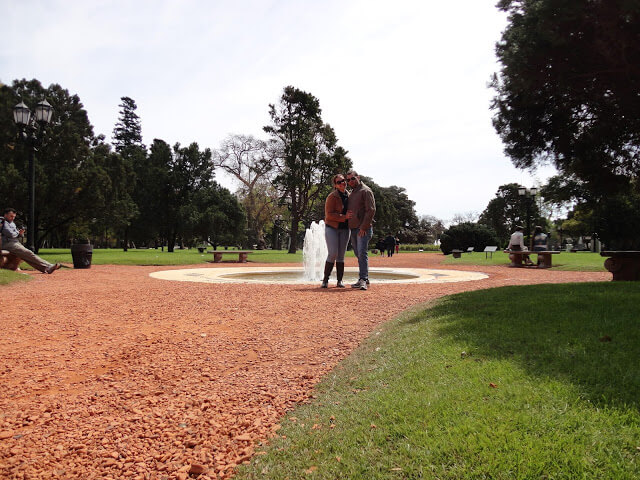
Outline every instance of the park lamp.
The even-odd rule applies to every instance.
[[[19,138],[26,145],[28,154],[28,163],[29,177],[28,185],[29,211],[27,235],[27,248],[35,253],[35,156],[35,152],[41,142],[45,127],[51,120],[53,113],[53,107],[44,99],[37,104],[33,115],[28,106],[22,101],[13,108],[13,115],[14,121],[19,129]],[[39,126],[39,133],[35,123]],[[38,133],[42,134],[38,137]]]
[[[13,113],[14,121],[18,126],[22,127],[26,127],[30,122],[31,112],[29,108],[25,105],[23,101],[22,101],[13,108]]]
[[[536,196],[537,192],[537,188],[536,187],[532,187],[528,189],[527,188],[523,186],[519,186],[518,189],[518,194],[519,196],[523,196],[527,195],[532,197]]]
[[[22,101],[13,108],[13,112],[14,122],[21,128],[27,127],[31,124],[32,114],[28,106]],[[36,105],[34,115],[35,121],[42,126],[50,123],[53,113],[53,107],[48,103],[46,99],[44,99]]]
[[[38,123],[42,125],[49,124],[51,120],[53,113],[53,107],[48,103],[46,99],[44,99],[36,105],[35,110],[35,118]]]

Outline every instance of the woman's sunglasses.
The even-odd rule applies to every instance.
[[[342,179],[343,180],[338,180],[334,183],[338,184],[341,184],[346,183],[346,180]]]

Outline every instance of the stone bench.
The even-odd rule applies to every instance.
[[[534,254],[538,256],[538,263],[537,268],[552,268],[552,255],[561,253],[558,251],[520,251],[504,250],[504,253],[508,253],[511,261],[511,267],[522,267],[529,266],[524,263],[525,262],[524,257]]]
[[[604,263],[606,269],[613,274],[613,281],[635,281],[640,280],[640,251],[602,251],[600,256],[608,257]]]
[[[22,260],[13,254],[6,250],[1,250],[0,255],[0,268],[5,269],[16,271],[18,268]]]
[[[206,253],[212,253],[214,257],[213,262],[218,263],[222,261],[222,256],[226,254],[231,254],[238,255],[238,262],[243,263],[247,263],[247,255],[254,252],[253,251],[243,250],[223,250],[219,251],[215,250],[216,251],[209,251]]]

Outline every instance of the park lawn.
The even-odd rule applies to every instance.
[[[7,285],[11,283],[24,281],[28,281],[32,278],[28,275],[24,275],[17,272],[14,272],[10,270],[5,270],[1,269],[0,272],[0,285]]]
[[[576,253],[566,252],[552,255],[553,270],[574,271],[607,271],[604,267],[604,262],[606,258],[597,253],[587,252],[580,252]],[[443,264],[450,265],[509,265],[510,261],[507,253],[499,251],[493,253],[492,257],[486,259],[486,254],[482,252],[462,253],[460,258],[453,258],[450,254]],[[532,260],[536,262],[536,255],[532,254]]]
[[[171,253],[166,250],[156,249],[130,249],[125,252],[121,249],[94,249],[92,255],[92,265],[99,265],[109,264],[118,265],[186,265],[203,264],[213,260],[213,255],[209,253],[201,253],[195,248],[181,250],[177,249]],[[289,254],[284,250],[255,250],[248,257],[249,262],[277,263],[296,262],[302,262],[302,251],[295,254]],[[40,249],[39,256],[52,263],[60,262],[65,264],[72,265],[72,257],[69,249]],[[220,247],[218,250],[225,251]],[[228,259],[233,259],[230,255]],[[237,261],[237,254],[235,260]]]
[[[572,284],[507,287],[458,294],[442,298],[424,309],[406,313],[383,326],[317,385],[312,401],[295,409],[283,420],[281,429],[269,445],[258,446],[251,463],[240,467],[236,480],[304,478],[323,479],[347,478],[352,479],[574,479],[640,479],[640,332],[637,315],[640,291],[636,282]]]

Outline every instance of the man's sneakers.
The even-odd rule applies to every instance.
[[[51,274],[55,271],[61,268],[61,264],[59,263],[55,263],[57,264],[52,265],[45,270],[45,271],[47,274]]]
[[[369,282],[368,280],[360,279],[357,282],[351,285],[352,288],[357,288],[361,290],[367,290],[367,285]]]

